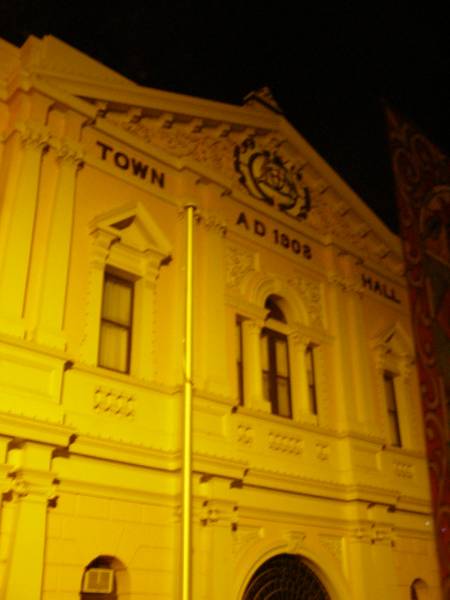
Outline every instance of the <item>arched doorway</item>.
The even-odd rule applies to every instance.
[[[244,593],[243,600],[331,600],[323,584],[311,568],[299,556],[288,554],[280,554],[271,558],[260,566],[251,579]]]

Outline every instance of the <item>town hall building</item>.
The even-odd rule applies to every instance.
[[[266,89],[250,94],[241,107],[141,87],[52,36],[29,38],[20,49],[0,39],[0,447],[2,487],[0,514],[0,597],[9,600],[174,600],[181,597],[183,581],[192,600],[409,600],[441,600],[418,381],[401,243],[291,125]],[[186,389],[192,393],[192,428],[186,427]],[[192,354],[186,339],[192,324]],[[186,438],[193,443],[186,463]]]

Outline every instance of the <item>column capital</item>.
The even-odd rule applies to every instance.
[[[62,140],[58,140],[53,145],[56,152],[56,159],[61,162],[74,165],[76,169],[80,168],[84,163],[85,154],[83,148],[79,143],[69,139]]]
[[[146,252],[144,259],[144,272],[143,277],[145,281],[146,285],[154,286],[159,276],[159,272],[162,265],[166,261],[167,257],[163,254],[159,253],[152,249]]]
[[[328,284],[345,292],[361,295],[363,294],[363,286],[361,282],[353,277],[348,276],[338,272],[334,272],[328,276]]]
[[[310,336],[307,335],[302,331],[298,329],[294,329],[288,333],[288,337],[289,341],[291,341],[295,344],[304,348],[305,349],[311,342]]]
[[[234,503],[227,501],[223,501],[214,499],[204,501],[200,511],[200,521],[203,526],[209,526],[213,525],[220,526],[231,526],[232,523],[236,522],[236,517],[234,509]]]
[[[39,502],[46,503],[54,501],[56,498],[55,477],[53,473],[36,469],[25,468],[21,468],[9,473],[12,480],[10,488],[14,499],[21,499],[26,498],[35,502]]]
[[[21,141],[24,146],[28,146],[37,149],[43,149],[49,146],[51,137],[50,130],[44,125],[40,123],[18,121],[15,125],[15,128],[19,135]]]
[[[259,334],[264,326],[264,322],[263,320],[249,319],[243,319],[242,324],[243,328],[247,330],[249,333],[254,334]]]
[[[90,262],[92,265],[103,269],[109,254],[112,244],[120,240],[120,236],[112,230],[111,231],[104,228],[98,228],[91,232],[92,247],[91,252]]]
[[[219,214],[205,211],[201,211],[198,213],[199,217],[199,224],[204,226],[207,231],[209,232],[218,234],[221,237],[225,237],[227,230],[227,226],[225,221]]]

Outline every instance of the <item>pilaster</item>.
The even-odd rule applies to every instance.
[[[353,410],[354,402],[351,376],[352,366],[352,360],[351,349],[347,329],[347,324],[344,293],[345,286],[339,277],[334,276],[329,280],[328,290],[328,294],[330,306],[330,318],[331,330],[334,337],[334,343],[333,362],[335,366],[335,373],[333,379],[335,383],[334,390],[335,402],[337,414],[337,421],[336,426],[339,428],[351,428],[353,421]]]
[[[306,377],[307,370],[306,367],[306,351],[309,341],[309,339],[299,331],[295,330],[288,335],[289,353],[289,362],[291,386],[291,401],[294,421],[312,423],[317,423],[317,416],[311,413],[309,405],[309,396],[308,383]]]
[[[348,539],[348,567],[351,573],[351,579],[355,598],[363,598],[369,600],[376,600],[380,598],[391,600],[396,600],[397,594],[395,571],[395,562],[393,554],[394,532],[392,526],[379,520],[374,515],[354,529]],[[385,508],[375,506],[373,509],[369,509],[369,513],[376,512],[380,517]]]
[[[4,597],[10,600],[39,600],[41,596],[42,578],[44,559],[47,514],[49,503],[55,499],[54,476],[50,471],[50,465],[53,448],[47,445],[25,442],[20,450],[19,466],[12,472],[11,499],[12,507],[15,513],[14,524],[12,529],[5,576]]]
[[[75,190],[77,173],[82,164],[83,156],[80,146],[69,140],[64,140],[56,152],[56,161],[58,170],[56,188],[50,225],[46,256],[43,269],[40,306],[38,325],[35,336],[38,342],[48,346],[64,350],[66,343],[63,331],[64,322],[65,300],[68,276],[71,244]]]
[[[260,347],[261,341],[261,331],[264,325],[263,322],[247,319],[242,322],[243,346],[243,368],[244,390],[244,403],[247,407],[269,413],[271,412],[271,404],[263,397],[262,376],[261,351]]]
[[[366,433],[374,429],[373,398],[372,386],[370,385],[369,350],[364,320],[362,287],[355,268],[357,259],[353,256],[342,253],[335,257],[335,270],[330,279],[330,297],[333,303],[332,310],[332,316],[336,326],[336,337],[338,345],[336,358],[340,364],[338,380],[344,384],[348,411],[347,424],[351,429]]]
[[[225,242],[226,228],[219,215],[205,211],[200,211],[198,217],[197,238],[195,242],[196,253],[199,266],[198,282],[193,284],[200,290],[201,301],[197,306],[201,306],[201,312],[196,312],[196,330],[200,333],[201,354],[202,358],[198,365],[198,377],[199,385],[209,392],[223,396],[232,396],[231,378],[228,372],[228,366],[226,340],[226,312],[224,302],[226,275]]]
[[[347,313],[348,333],[351,337],[350,341],[352,348],[351,356],[352,358],[352,372],[355,398],[356,416],[358,422],[362,424],[365,430],[370,429],[370,426],[373,422],[373,398],[368,361],[368,344],[364,329],[364,320],[362,308],[362,296],[360,286],[352,283],[354,282],[348,282],[346,289],[346,303]]]
[[[23,315],[37,201],[42,156],[49,144],[50,134],[48,128],[41,123],[30,121],[24,122],[18,121],[7,143],[11,145],[10,152],[9,171],[5,174],[6,180],[0,226],[0,330],[8,334],[23,338],[25,334]]]
[[[205,598],[229,598],[231,594],[231,586],[233,579],[232,543],[233,511],[233,504],[229,501],[213,499],[214,500],[205,500],[200,515],[204,548],[207,554],[207,572],[215,575],[207,578],[203,587]]]

